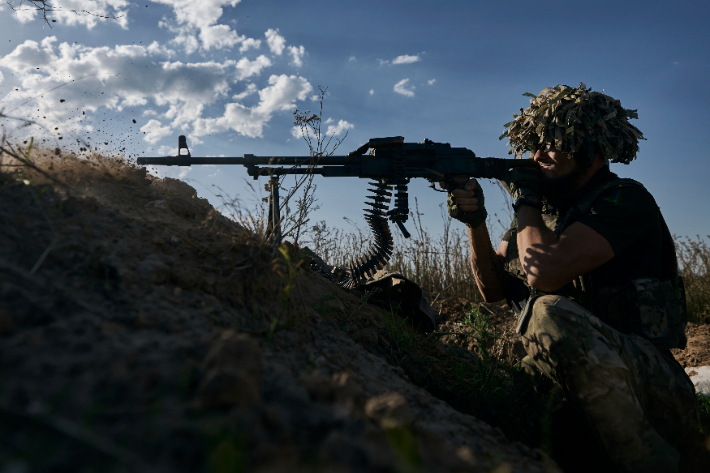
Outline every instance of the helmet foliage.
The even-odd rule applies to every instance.
[[[508,137],[511,148],[509,153],[522,158],[526,151],[534,152],[538,149],[548,150],[552,147],[572,155],[586,149],[590,163],[593,158],[595,149],[611,162],[628,164],[634,159],[639,149],[637,140],[644,139],[642,133],[627,119],[638,118],[637,110],[627,110],[621,107],[620,101],[599,92],[594,92],[583,83],[577,88],[562,85],[542,90],[538,96],[528,93],[522,95],[531,97],[530,105],[526,110],[520,109],[520,115],[514,114],[514,120],[504,125],[506,131],[499,139]]]

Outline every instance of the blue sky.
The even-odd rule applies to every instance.
[[[512,115],[529,104],[522,94],[561,84],[576,86],[581,82],[618,98],[625,108],[638,109],[639,119],[634,122],[645,135],[637,160],[628,166],[612,165],[613,172],[640,180],[654,195],[675,235],[710,235],[710,158],[705,139],[710,118],[710,40],[706,34],[710,3],[698,1],[445,1],[413,1],[155,0],[57,0],[51,29],[15,0],[16,13],[5,4],[0,11],[0,102],[8,115],[38,118],[45,127],[30,129],[31,134],[65,145],[81,140],[102,149],[146,156],[173,153],[179,133],[187,135],[193,155],[219,156],[308,154],[305,142],[293,135],[293,108],[316,110],[317,86],[328,86],[323,119],[340,137],[349,132],[340,150],[346,153],[373,137],[400,135],[412,143],[426,138],[473,150],[479,156],[508,157],[506,142],[497,140]],[[318,179],[319,210],[314,218],[342,228],[344,215],[362,224],[361,214],[367,186],[364,180]],[[158,174],[188,179],[200,195],[220,203],[210,192],[212,183],[249,201],[243,168],[226,167],[160,168]],[[432,192],[424,181],[411,184],[411,205],[416,197],[429,230],[438,233],[443,194]],[[489,212],[506,213],[499,190],[484,182]],[[29,132],[6,120],[3,128],[17,136]],[[86,10],[109,19],[70,11]]]

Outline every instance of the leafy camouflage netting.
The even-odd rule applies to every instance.
[[[595,144],[600,152],[611,162],[628,164],[634,159],[639,149],[637,140],[644,139],[642,133],[633,125],[629,123],[628,118],[638,118],[637,110],[627,110],[621,107],[620,101],[599,92],[594,92],[583,83],[577,89],[562,85],[542,90],[538,96],[528,93],[522,94],[531,98],[531,105],[526,110],[520,109],[521,115],[514,114],[514,120],[504,125],[506,131],[499,139],[509,137],[510,153],[522,158],[526,151],[535,152],[539,147],[548,150],[553,146],[574,156],[586,143]],[[585,146],[591,162],[594,153],[595,146]]]

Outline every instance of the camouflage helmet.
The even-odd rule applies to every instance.
[[[583,83],[577,88],[562,85],[542,90],[538,96],[528,93],[522,94],[531,98],[530,105],[526,110],[520,109],[520,115],[514,114],[514,120],[504,125],[506,130],[500,139],[507,137],[511,148],[508,153],[522,158],[526,151],[534,152],[539,148],[549,150],[552,146],[573,156],[581,150],[586,150],[590,163],[593,158],[595,149],[611,162],[628,164],[634,159],[639,149],[637,140],[644,139],[642,133],[627,120],[631,118],[638,118],[637,110],[627,110],[621,107],[620,101],[599,92],[594,92]]]

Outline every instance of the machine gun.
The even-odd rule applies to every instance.
[[[465,148],[452,148],[449,144],[437,143],[427,139],[420,143],[405,143],[402,136],[372,139],[354,151],[343,156],[290,156],[262,157],[246,154],[242,157],[192,157],[188,148],[185,136],[179,137],[178,155],[173,157],[140,157],[136,164],[178,166],[207,165],[243,165],[255,180],[260,176],[271,177],[268,228],[271,240],[280,245],[280,218],[278,188],[278,177],[283,175],[312,174],[328,177],[355,177],[373,179],[371,194],[368,198],[365,218],[374,235],[374,244],[364,256],[352,262],[346,281],[342,285],[351,287],[387,264],[393,249],[393,241],[387,220],[394,222],[406,238],[411,237],[404,225],[409,215],[407,186],[411,178],[426,178],[435,191],[437,182],[445,182],[444,192],[454,188],[454,176],[463,175],[479,178],[492,178],[501,179],[511,168],[537,166],[534,162],[527,160],[484,158],[477,157],[473,151]],[[389,209],[393,188],[395,193],[394,207]]]

